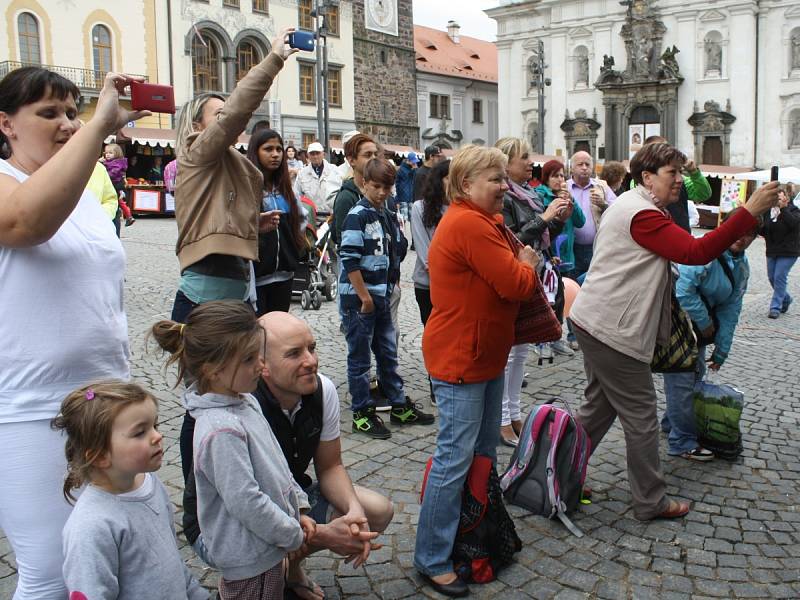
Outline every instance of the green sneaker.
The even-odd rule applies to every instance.
[[[434,415],[420,411],[421,405],[413,402],[406,395],[406,403],[401,407],[393,407],[391,411],[390,418],[391,422],[400,425],[428,425],[433,424],[435,420]]]
[[[373,407],[370,407],[353,413],[352,431],[358,433],[362,433],[370,437],[377,439],[390,439],[391,433],[385,426],[381,418],[377,416]]]

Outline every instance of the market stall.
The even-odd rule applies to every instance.
[[[129,162],[127,173],[127,202],[134,214],[174,214],[174,197],[167,193],[163,179],[163,168],[175,158],[176,130],[133,127],[124,127],[114,136],[110,136],[106,141],[120,144]],[[250,135],[242,134],[234,147],[242,151],[246,150]]]

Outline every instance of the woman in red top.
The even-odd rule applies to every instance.
[[[458,526],[463,485],[474,455],[479,454],[496,459],[506,358],[513,342],[514,321],[521,301],[531,297],[536,283],[534,272],[537,260],[534,250],[527,245],[516,255],[504,237],[501,213],[507,185],[505,170],[508,160],[500,150],[469,145],[458,152],[450,166],[448,194],[452,204],[438,225],[429,250],[430,291],[433,309],[423,334],[423,353],[427,369],[431,376],[439,413],[440,424],[436,450],[428,478],[417,531],[415,566],[436,590],[448,596],[464,596],[469,590],[456,575],[450,558]]]
[[[689,513],[689,503],[669,498],[660,463],[656,395],[650,365],[657,342],[669,341],[672,279],[670,263],[701,265],[712,261],[757,225],[756,217],[776,202],[776,184],[768,184],[756,192],[741,211],[701,238],[694,238],[673,221],[666,207],[678,200],[683,182],[681,172],[687,157],[666,142],[644,145],[630,161],[631,174],[637,186],[624,194],[604,213],[595,240],[593,258],[585,281],[572,307],[570,317],[582,352],[587,381],[585,397],[577,416],[590,438],[594,452],[618,416],[624,432],[628,474],[634,517],[640,520],[681,517]]]

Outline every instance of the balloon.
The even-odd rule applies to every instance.
[[[580,289],[579,285],[575,280],[567,278],[563,278],[565,300],[564,311],[564,317],[569,317],[571,308]]]

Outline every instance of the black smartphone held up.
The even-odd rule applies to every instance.
[[[771,168],[770,181],[778,181],[779,177],[779,167],[777,166],[772,166]]]
[[[290,32],[288,41],[289,47],[298,49],[302,51],[314,51],[315,47],[315,35],[313,32],[299,31],[295,31],[291,33]]]

